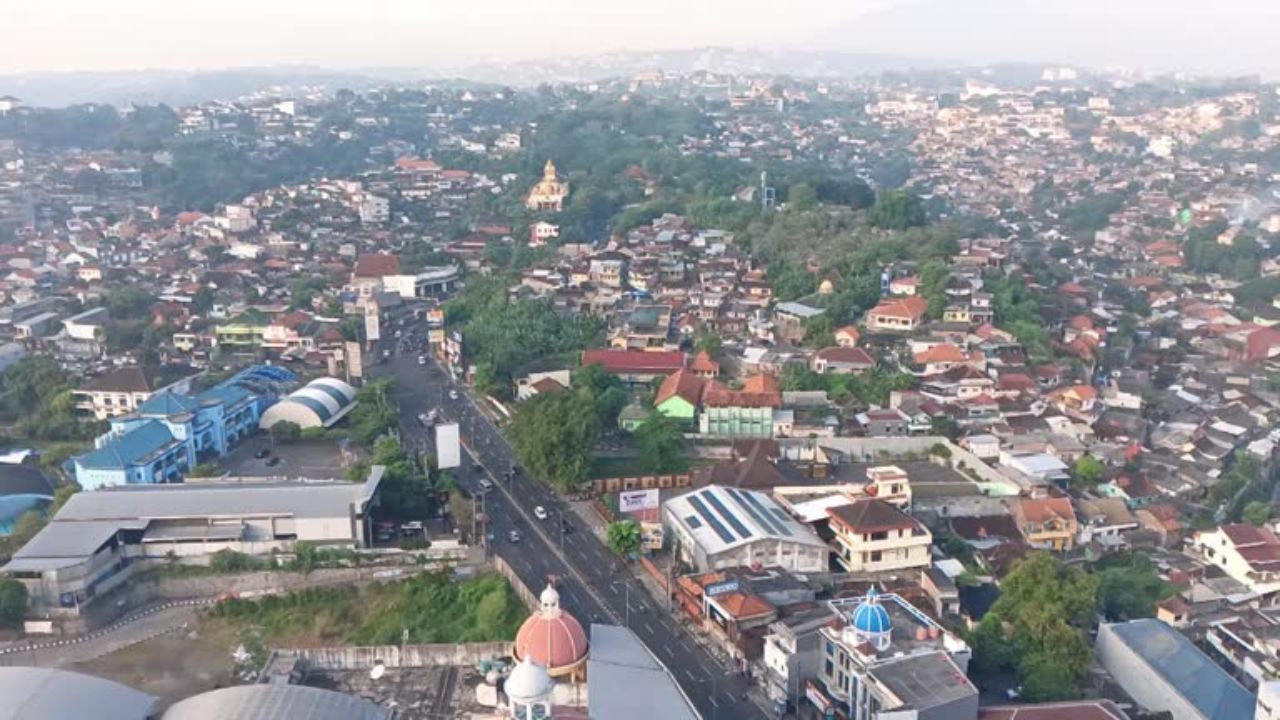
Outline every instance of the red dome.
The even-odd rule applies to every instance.
[[[558,594],[549,586],[541,595],[541,608],[528,618],[519,629],[515,642],[515,655],[518,660],[528,658],[548,669],[549,673],[554,676],[565,675],[577,669],[587,657],[588,645],[586,633],[575,617],[560,610]]]

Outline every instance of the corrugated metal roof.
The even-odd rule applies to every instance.
[[[699,717],[667,670],[644,646],[631,630],[617,626],[591,625],[591,651],[587,662],[588,692],[588,713],[590,717],[614,720],[693,720]]]
[[[163,716],[163,720],[256,720],[268,718],[272,720],[389,720],[392,712],[367,701],[347,694],[305,686],[291,685],[260,684],[229,687],[203,693],[174,704]]]
[[[166,425],[158,420],[148,420],[129,432],[111,439],[102,447],[76,458],[76,462],[83,467],[97,469],[121,469],[137,463],[176,442],[174,437]]]
[[[1104,626],[1143,659],[1151,669],[1210,720],[1234,720],[1253,717],[1255,705],[1254,696],[1196,647],[1188,638],[1159,620],[1142,619],[1123,623],[1112,624]]]

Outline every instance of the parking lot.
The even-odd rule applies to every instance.
[[[273,443],[267,435],[263,434],[244,441],[222,460],[223,467],[230,475],[246,477],[280,477],[322,479],[345,479],[347,464],[340,448],[333,441],[299,442],[287,444]],[[264,458],[255,457],[264,450],[269,452]]]

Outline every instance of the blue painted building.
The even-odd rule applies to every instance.
[[[256,431],[261,415],[297,380],[291,371],[273,366],[254,366],[209,389],[194,395],[165,391],[152,396],[134,412],[111,419],[111,429],[97,439],[95,450],[73,459],[72,464],[77,482],[86,490],[112,485],[166,483],[179,482],[190,469],[200,462],[225,455],[241,440]]]

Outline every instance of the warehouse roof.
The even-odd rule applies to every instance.
[[[767,494],[738,488],[710,485],[664,502],[664,507],[669,517],[685,529],[706,552],[713,554],[744,544],[761,540],[785,541],[826,548],[826,546],[809,527],[802,525],[789,515]]]
[[[1141,619],[1127,622],[1102,625],[1102,630],[1111,632],[1145,662],[1147,666],[1200,711],[1203,716],[1212,720],[1229,720],[1251,717],[1256,709],[1253,695],[1201,651],[1185,636],[1157,619]]]
[[[268,483],[252,480],[241,482],[235,479],[204,484],[130,485],[109,487],[73,495],[55,517],[15,554],[9,564],[0,569],[8,572],[46,570],[69,566],[84,561],[122,530],[146,530],[155,522],[197,519],[277,516],[299,518],[349,517],[352,506],[363,507],[371,500],[381,481],[384,468],[375,466],[364,484],[305,482]],[[161,530],[165,537],[171,537],[174,529],[166,527]]]
[[[667,670],[628,628],[594,624],[591,628],[591,652],[587,662],[588,692],[588,713],[590,717],[614,720],[650,720],[657,717],[666,720],[692,720],[699,717],[690,706],[689,701]]]
[[[366,700],[342,693],[312,687],[296,685],[258,684],[227,687],[203,693],[174,704],[163,716],[163,720],[257,720],[261,718],[276,720],[389,720],[392,712]]]
[[[52,718],[93,718],[97,720],[145,720],[152,715],[155,698],[118,683],[84,674],[49,668],[23,667],[0,667],[0,720],[18,720]]]

